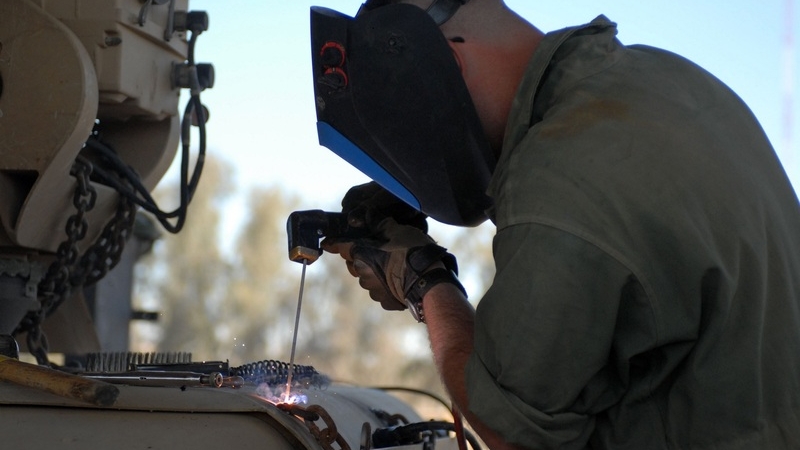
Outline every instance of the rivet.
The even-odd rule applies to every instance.
[[[122,42],[122,41],[121,37],[117,36],[106,36],[104,40],[105,45],[109,47],[119,46]]]

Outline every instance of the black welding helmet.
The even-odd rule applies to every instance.
[[[485,210],[492,204],[485,192],[496,163],[451,49],[433,17],[421,8],[406,4],[391,4],[374,8],[362,7],[355,18],[325,8],[311,7],[311,40],[319,139],[320,144],[328,148],[405,202],[440,222],[456,225],[474,226],[486,220]]]

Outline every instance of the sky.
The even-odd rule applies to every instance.
[[[223,159],[232,165],[242,196],[232,200],[230,219],[235,223],[248,188],[279,186],[302,197],[301,209],[337,210],[339,201],[349,187],[367,181],[366,177],[323,147],[317,142],[309,37],[309,7],[324,6],[353,16],[361,4],[360,0],[190,0],[190,10],[206,10],[210,17],[210,29],[199,37],[196,49],[196,61],[213,63],[216,75],[215,87],[203,93],[202,99],[211,112],[207,129],[209,158]],[[755,113],[773,144],[796,188],[800,189],[800,96],[794,95],[791,128],[785,124],[785,101],[788,92],[800,93],[800,0],[654,0],[561,0],[555,1],[505,0],[510,7],[545,32],[586,23],[601,14],[618,23],[619,39],[625,44],[648,44],[678,53],[709,70],[739,94]],[[793,25],[796,41],[794,51],[787,55],[784,46],[787,23]],[[787,129],[791,129],[793,142],[790,148],[785,139]],[[788,3],[793,3],[793,14],[786,14]],[[176,176],[172,169],[165,179]],[[785,73],[793,72],[788,83]]]

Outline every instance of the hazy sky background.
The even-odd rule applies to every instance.
[[[312,5],[325,6],[353,16],[362,2],[358,0],[190,0],[191,10],[206,10],[210,16],[210,29],[199,38],[196,50],[197,61],[214,63],[216,71],[216,86],[202,95],[211,113],[208,128],[209,157],[227,160],[235,167],[236,182],[244,195],[248,187],[277,185],[303,196],[302,209],[337,209],[341,197],[349,187],[368,180],[325,148],[318,146],[310,64],[309,9]],[[715,1],[681,0],[659,1],[623,0],[560,0],[556,1],[506,0],[508,5],[543,31],[551,31],[588,22],[601,13],[618,23],[620,40],[626,44],[642,43],[673,51],[690,59],[712,72],[741,96],[759,119],[781,158],[796,187],[800,189],[800,98],[794,98],[792,127],[794,138],[791,149],[785,143],[784,100],[789,91],[800,92],[799,44],[789,57],[785,56],[784,36],[787,22],[793,24],[796,34],[800,34],[800,2],[795,0],[753,0]],[[235,223],[243,201],[243,196],[231,202],[230,223]],[[785,64],[788,58],[792,72],[791,83],[786,83]],[[794,13],[786,17],[786,5],[793,1]]]

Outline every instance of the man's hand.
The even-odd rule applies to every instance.
[[[378,278],[376,274],[368,264],[361,260],[355,260],[352,255],[352,250],[356,243],[351,241],[346,242],[338,241],[331,242],[323,241],[322,248],[331,253],[338,253],[345,261],[349,272],[353,276],[358,278],[360,286],[369,292],[370,298],[380,303],[383,308],[387,310],[400,310],[407,309],[405,303],[395,298],[385,285],[386,283]]]
[[[425,214],[413,208],[376,183],[370,182],[355,186],[349,189],[342,201],[342,212],[347,215],[350,226],[361,227],[373,227],[386,217],[392,217],[400,224],[413,226],[427,233],[428,228]]]
[[[374,238],[353,240],[355,241],[327,240],[322,241],[322,248],[328,252],[340,254],[346,262],[348,269],[352,275],[359,278],[360,285],[369,292],[372,299],[381,303],[383,308],[389,310],[401,310],[406,308],[406,300],[424,273],[437,268],[446,268],[450,270],[457,270],[455,258],[435,243],[433,239],[421,230],[414,226],[398,224],[393,218],[389,217],[382,220],[374,229]]]

